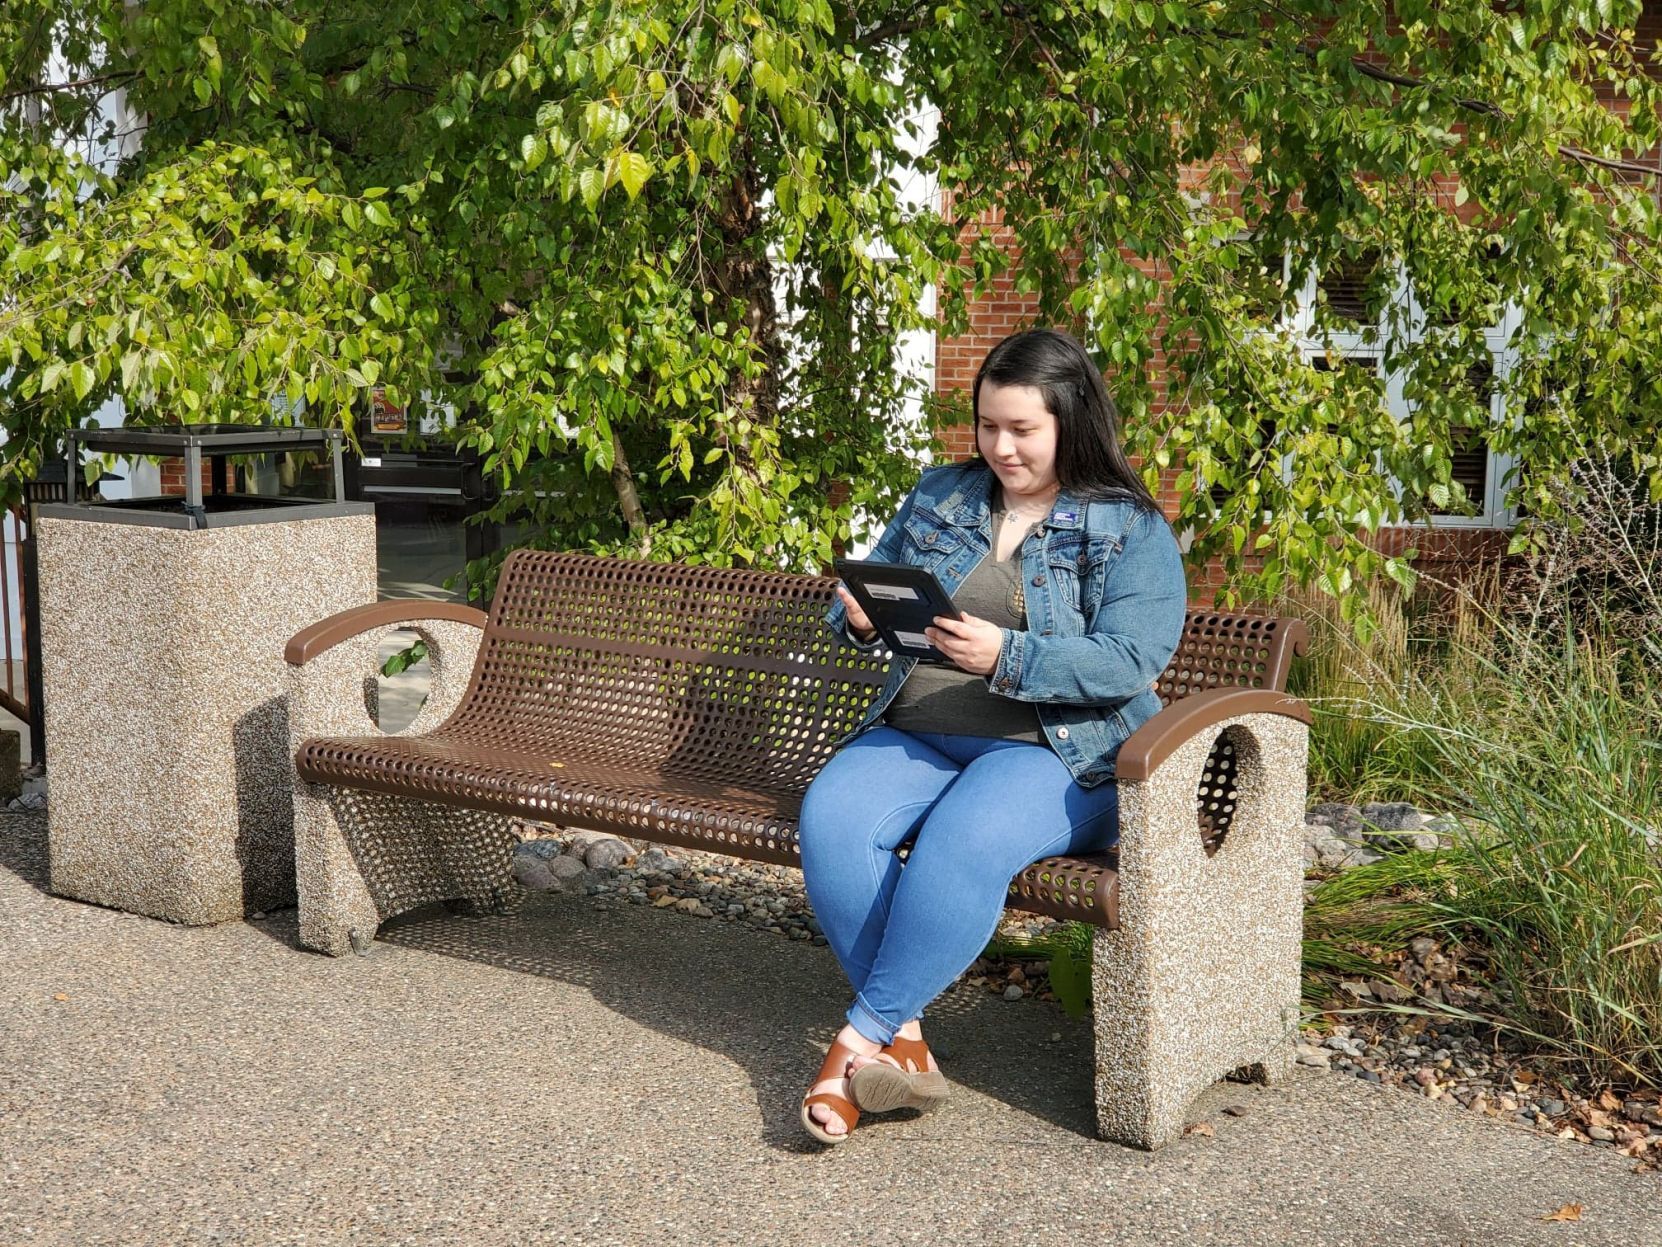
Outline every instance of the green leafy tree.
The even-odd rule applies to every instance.
[[[859,37],[852,15],[823,4],[598,5],[342,3],[109,2],[10,5],[0,23],[5,126],[0,143],[0,271],[12,296],[0,314],[0,349],[13,363],[4,402],[10,488],[61,430],[118,390],[138,418],[237,420],[268,418],[274,393],[348,426],[367,386],[450,406],[505,485],[505,502],[552,544],[801,567],[826,563],[856,504],[892,505],[928,435],[899,419],[908,391],[893,358],[950,241],[936,213],[907,211],[896,187],[905,170],[894,44]],[[147,124],[137,155],[104,172],[52,139],[113,127],[98,104],[118,87]]]
[[[9,488],[57,433],[118,389],[138,419],[264,419],[279,392],[345,424],[371,384],[452,406],[542,543],[800,567],[822,564],[859,509],[891,507],[926,434],[906,427],[896,346],[933,286],[943,333],[963,330],[968,300],[1003,279],[1036,296],[1039,320],[1076,327],[1099,353],[1146,471],[1179,470],[1183,525],[1252,592],[1311,582],[1344,597],[1356,578],[1412,572],[1365,540],[1371,529],[1464,503],[1451,469],[1460,429],[1491,424],[1487,400],[1465,383],[1490,354],[1481,328],[1497,307],[1516,307],[1494,446],[1524,464],[1529,503],[1550,509],[1547,481],[1588,450],[1616,450],[1662,495],[1657,423],[1662,340],[1655,166],[1638,159],[1658,142],[1655,54],[1635,37],[1638,3],[1154,3],[1117,0],[960,4],[622,0],[585,4],[163,0],[21,0],[0,15],[0,355]],[[1279,326],[1306,276],[1367,263],[1375,274],[1385,372],[1410,402],[1391,404],[1377,372],[1313,359]],[[139,151],[101,173],[52,137],[86,133],[115,89],[146,119]],[[908,174],[949,190],[945,205],[909,205],[899,187]],[[924,110],[938,110],[936,138],[914,150],[906,129]],[[1346,328],[1335,308],[1316,308],[1316,337]]]

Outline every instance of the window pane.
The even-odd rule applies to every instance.
[[[1464,488],[1467,499],[1480,515],[1486,507],[1490,459],[1486,428],[1458,425],[1451,429],[1452,480]],[[1488,412],[1492,401],[1494,382],[1494,371],[1491,363],[1480,363],[1468,369],[1466,385],[1484,412]],[[1466,511],[1441,510],[1431,507],[1432,514],[1461,515]]]
[[[1357,257],[1342,257],[1331,264],[1318,281],[1317,301],[1332,318],[1359,323],[1377,323],[1385,303],[1385,272],[1378,250],[1369,250]]]

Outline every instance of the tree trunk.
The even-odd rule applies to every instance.
[[[767,367],[760,377],[736,379],[732,392],[734,406],[758,422],[772,424],[777,418],[780,351],[777,336],[777,314],[770,263],[755,237],[761,225],[759,175],[747,142],[740,172],[733,178],[718,217],[723,245],[712,279],[718,290],[741,304],[740,315],[754,342],[759,344],[767,360]]]
[[[618,497],[623,515],[632,533],[636,537],[640,556],[645,557],[650,553],[651,541],[645,516],[620,436],[614,426],[612,433],[613,463],[610,473],[610,480]]]

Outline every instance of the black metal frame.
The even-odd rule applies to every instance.
[[[475,523],[470,520],[498,501],[493,479],[485,477],[479,452],[470,447],[457,447],[416,435],[378,437],[364,434],[360,439],[361,452],[347,452],[343,462],[345,497],[354,501],[373,501],[376,497],[403,494],[413,498],[451,493],[460,501],[463,519],[464,558],[469,564],[493,553],[501,547],[501,525],[493,522]],[[408,461],[368,468],[362,460],[398,454],[423,455],[423,462]],[[465,585],[464,598],[472,600],[472,584]],[[435,476],[454,480],[456,484],[438,483]]]
[[[224,456],[239,454],[253,455],[328,448],[332,457],[336,504],[346,502],[343,462],[343,434],[340,430],[291,426],[220,424],[198,424],[131,429],[126,428],[69,430],[65,458],[67,470],[66,502],[76,505],[81,448],[103,453],[185,458],[185,503],[187,511],[198,514],[203,510],[201,475],[204,453],[209,458],[212,496],[222,497],[228,494],[228,474]]]

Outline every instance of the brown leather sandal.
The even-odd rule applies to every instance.
[[[847,1067],[857,1053],[840,1043],[833,1043],[815,1079],[802,1103],[800,1117],[803,1127],[818,1141],[828,1144],[842,1143],[852,1134],[860,1114],[860,1108],[849,1099],[832,1092],[814,1092],[812,1088],[823,1082],[841,1079],[847,1076]],[[810,1108],[820,1104],[827,1106],[843,1120],[847,1130],[841,1134],[831,1134],[810,1115]]]
[[[936,1105],[948,1095],[949,1083],[938,1069],[929,1069],[930,1053],[925,1042],[897,1036],[893,1043],[883,1048],[878,1057],[891,1057],[896,1064],[880,1059],[859,1067],[850,1078],[850,1092],[861,1109],[872,1112],[887,1112],[902,1108],[924,1109]]]

